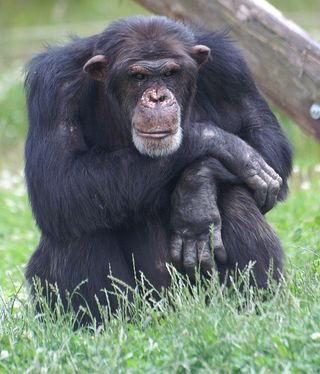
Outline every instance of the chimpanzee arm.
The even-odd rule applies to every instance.
[[[198,33],[198,42],[207,46],[212,50],[208,59],[199,72],[197,88],[193,113],[194,119],[208,120],[238,136],[255,149],[283,180],[278,196],[279,200],[285,199],[287,189],[287,179],[291,171],[292,163],[292,152],[290,146],[269,106],[259,93],[251,73],[244,59],[224,33]],[[264,212],[274,205],[269,203],[263,208]]]
[[[227,257],[221,237],[221,222],[219,210],[217,204],[217,183],[222,182],[235,183],[244,182],[254,190],[257,203],[264,210],[270,210],[275,203],[281,186],[281,179],[256,151],[238,137],[224,131],[216,126],[202,123],[193,125],[198,126],[203,135],[204,143],[207,139],[214,140],[215,146],[212,154],[224,164],[212,158],[206,158],[191,165],[182,174],[172,195],[171,208],[171,224],[173,233],[170,248],[172,260],[178,267],[182,265],[189,276],[193,276],[195,267],[200,265],[202,270],[206,272],[213,267],[213,261],[210,250],[209,225],[214,224],[214,253],[217,260],[222,263],[226,261]],[[225,168],[226,166],[236,174],[238,178],[228,172]]]
[[[35,131],[31,127],[26,146],[26,177],[30,198],[37,223],[46,234],[63,240],[71,236],[78,236],[83,232],[90,232],[107,227],[114,228],[134,218],[138,211],[140,215],[145,211],[156,209],[161,203],[161,192],[172,177],[175,170],[174,164],[151,159],[138,153],[134,148],[128,148],[110,153],[85,146],[80,126],[61,123],[57,129],[48,129]]]
[[[270,167],[259,153],[252,147],[236,135],[229,133],[214,125],[209,123],[195,123],[193,126],[199,129],[205,147],[209,147],[209,144],[212,144],[211,155],[216,158],[228,169],[250,188],[253,190],[255,199],[259,207],[263,211],[268,211],[274,206],[282,183],[281,177]]]
[[[227,260],[227,255],[221,237],[221,219],[217,201],[218,187],[220,182],[237,183],[241,181],[233,175],[217,160],[211,157],[207,157],[188,166],[181,175],[171,197],[171,223],[172,233],[170,249],[171,258],[177,268],[183,268],[190,277],[194,276],[195,267],[199,265],[201,270],[205,273],[212,270],[214,264],[210,247],[212,239],[214,244],[214,255],[219,262],[223,263]],[[209,227],[213,223],[213,238],[210,239]]]

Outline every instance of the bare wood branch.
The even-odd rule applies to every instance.
[[[232,37],[239,42],[239,46],[247,61],[260,89],[271,101],[296,122],[308,133],[320,140],[320,119],[313,119],[310,113],[311,105],[320,104],[320,44],[315,41],[297,25],[287,19],[277,10],[267,2],[263,0],[145,0],[136,0],[141,4],[159,14],[164,14],[175,19],[185,19],[202,25],[208,30],[230,29]]]

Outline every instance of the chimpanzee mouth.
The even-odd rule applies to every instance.
[[[147,138],[154,138],[159,139],[167,137],[175,134],[175,132],[168,130],[159,130],[149,131],[145,132],[145,131],[136,130],[139,136]]]
[[[169,130],[168,128],[149,131],[141,131],[133,127],[132,136],[134,145],[141,154],[147,155],[151,157],[159,157],[166,156],[175,152],[180,146],[182,139],[182,130],[179,125],[178,128]]]

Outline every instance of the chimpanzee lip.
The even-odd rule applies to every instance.
[[[139,135],[139,136],[149,138],[164,138],[173,134],[173,132],[169,130],[163,130],[159,129],[161,130],[146,131],[136,130]]]

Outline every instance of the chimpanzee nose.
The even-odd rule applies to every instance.
[[[149,90],[148,97],[149,101],[153,102],[154,103],[161,103],[165,101],[168,97],[162,90],[151,90],[150,92]]]
[[[143,94],[141,99],[141,103],[144,107],[152,109],[154,109],[158,107],[162,109],[172,106],[175,102],[175,99],[171,91],[164,87],[158,87],[160,88],[154,87],[149,87]]]

